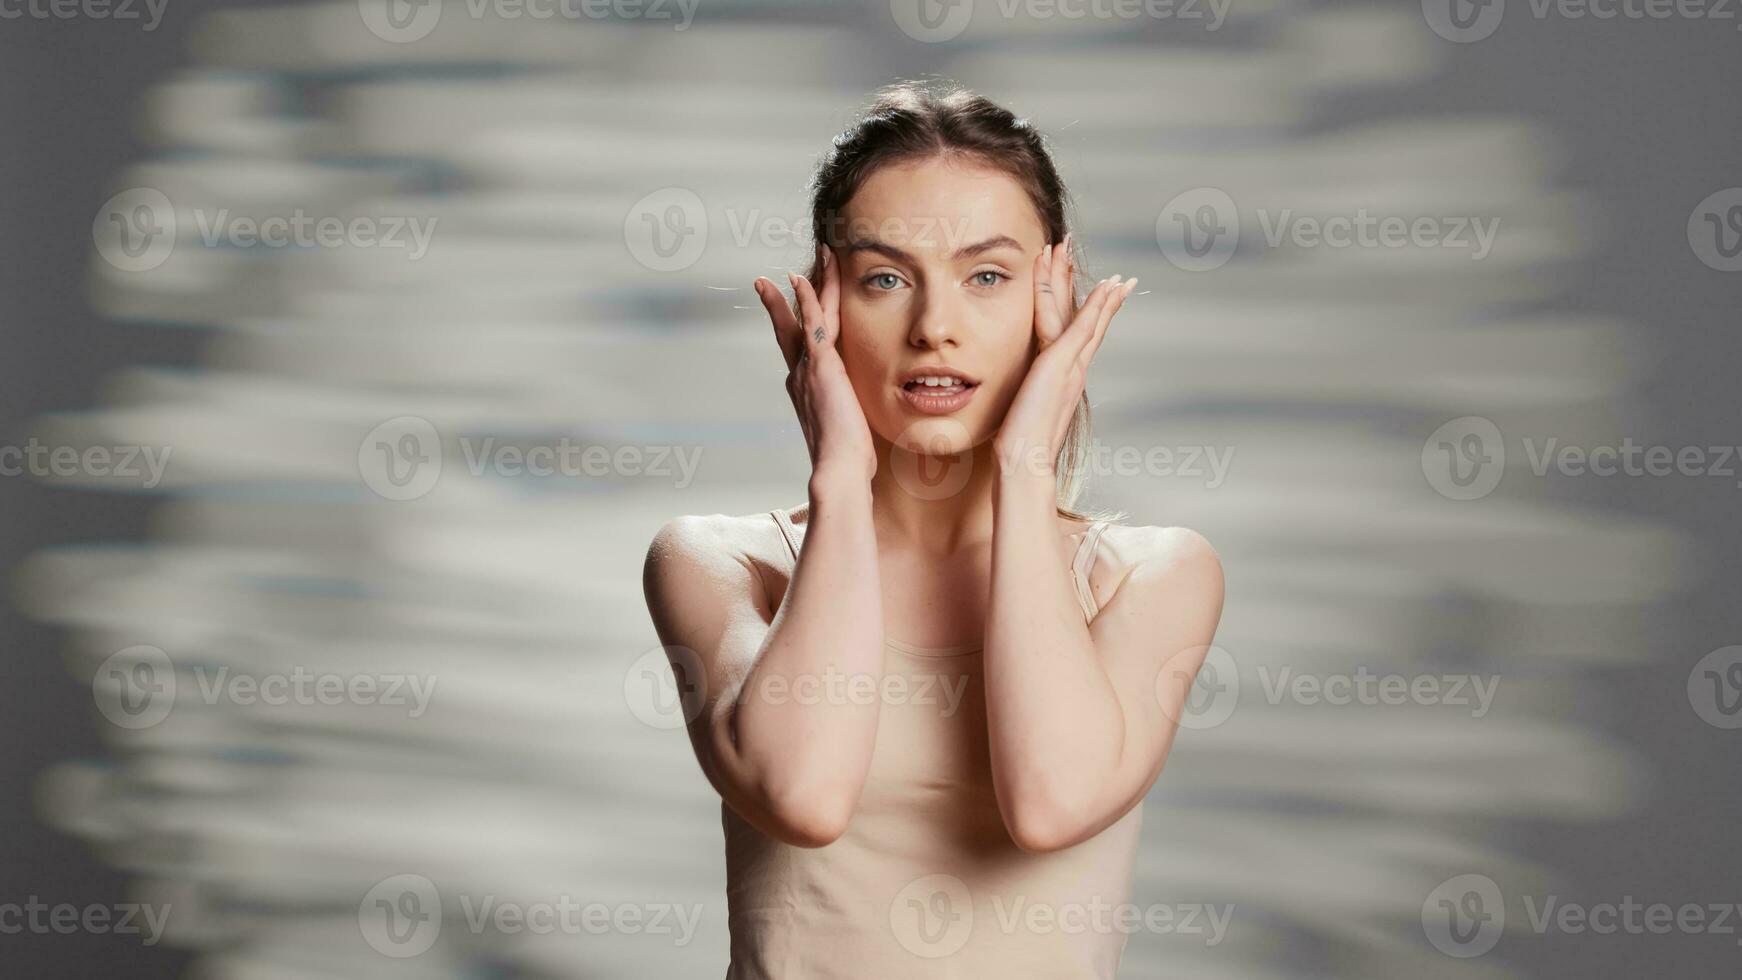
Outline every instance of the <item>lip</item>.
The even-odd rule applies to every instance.
[[[949,414],[957,411],[966,406],[978,390],[978,386],[974,386],[952,395],[943,396],[922,394],[903,388],[899,389],[904,400],[915,409],[925,414]]]
[[[956,412],[968,404],[978,390],[979,380],[957,369],[940,366],[911,368],[896,385],[904,400],[912,407],[921,413],[938,415]],[[966,386],[951,394],[927,394],[928,389],[924,386],[911,389],[906,386],[911,382],[929,376],[948,376],[957,378]]]
[[[898,386],[903,386],[917,379],[930,376],[951,376],[959,378],[971,385],[976,385],[980,384],[980,379],[960,369],[944,365],[921,365],[910,369],[902,374],[897,382]]]

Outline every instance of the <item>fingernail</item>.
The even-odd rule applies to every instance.
[[[1128,292],[1136,286],[1138,279],[1134,277],[1126,283],[1126,287]]]

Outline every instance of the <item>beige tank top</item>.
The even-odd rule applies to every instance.
[[[824,848],[800,848],[768,838],[723,804],[731,959],[726,980],[985,980],[1009,978],[1113,980],[1128,934],[1119,912],[1127,903],[1141,820],[1141,803],[1095,837],[1063,851],[1031,855],[1014,846],[1004,826],[992,785],[980,646],[921,648],[886,638],[884,687],[872,761],[859,805],[845,834]],[[1090,526],[1072,562],[1075,588],[1086,618],[1097,613],[1088,575],[1105,522]],[[772,512],[796,560],[799,536],[784,510]]]

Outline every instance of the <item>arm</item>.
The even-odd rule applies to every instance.
[[[802,328],[773,285],[759,278],[755,286],[771,316],[789,371],[787,386],[811,451],[810,510],[804,549],[777,610],[754,569],[724,531],[721,519],[682,518],[664,527],[650,550],[643,577],[648,605],[663,643],[686,684],[700,684],[695,707],[685,704],[691,739],[704,772],[732,809],[770,836],[801,846],[825,846],[846,830],[869,769],[881,704],[829,698],[833,675],[882,677],[882,608],[869,481],[876,467],[869,431],[837,353],[839,280],[833,257],[824,249],[825,288],[820,299],[803,278],[793,278],[806,323]]]
[[[1133,543],[1140,554],[1091,627],[1073,597],[1069,568],[1059,559],[1053,486],[1040,480],[1006,479],[997,491],[991,596],[986,654],[988,721],[995,787],[1006,824],[1019,847],[1038,852],[1070,847],[1099,833],[1135,806],[1160,774],[1172,744],[1191,683],[1210,645],[1222,609],[1223,583],[1219,559],[1202,536],[1186,529],[1140,529]]]
[[[994,783],[1006,827],[1017,845],[1028,851],[1060,850],[1093,836],[1123,816],[1147,792],[1166,760],[1190,683],[1208,650],[1220,615],[1223,588],[1219,561],[1204,540],[1190,531],[1146,529],[1134,545],[1124,580],[1090,627],[1073,599],[1070,574],[1058,553],[1055,462],[1086,380],[1087,368],[1114,315],[1135,284],[1114,279],[1098,284],[1078,310],[1073,308],[1069,235],[1056,251],[1050,244],[1037,257],[1034,272],[1034,326],[1040,348],[993,442],[1000,473],[994,495],[993,563],[985,658],[988,725]]]
[[[684,706],[691,740],[702,770],[729,806],[766,834],[799,846],[825,846],[844,831],[866,780],[880,705],[802,696],[801,677],[825,693],[828,673],[882,675],[881,612],[869,488],[834,490],[813,480],[806,543],[783,602],[776,611],[752,565],[731,544],[719,518],[682,517],[664,526],[650,549],[644,572],[645,595],[657,630],[685,687],[696,687]]]

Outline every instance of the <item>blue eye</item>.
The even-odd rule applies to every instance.
[[[973,277],[978,284],[989,288],[1010,277],[1001,272],[993,270],[984,270],[975,273]],[[988,277],[992,277],[992,281],[984,281],[979,277]]]
[[[896,287],[900,281],[899,277],[892,273],[879,273],[867,278],[867,282],[881,286],[881,280],[893,280],[885,287],[880,288],[891,289]]]

